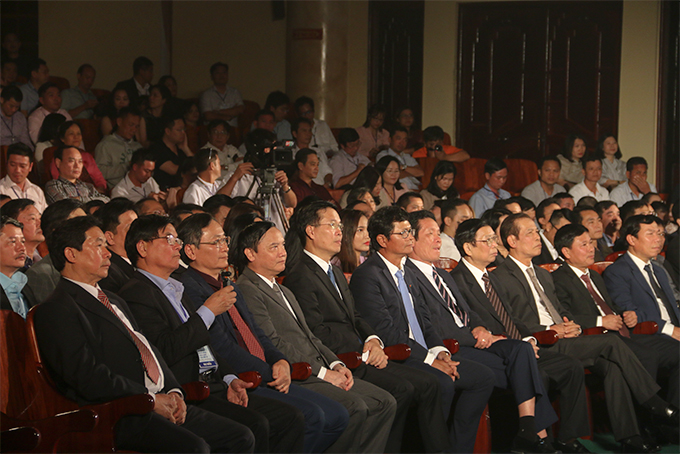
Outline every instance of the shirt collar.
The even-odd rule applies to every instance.
[[[150,85],[151,84],[147,83],[143,86],[134,78],[133,79],[137,88],[138,92],[142,91],[146,91],[149,89]]]
[[[426,276],[430,277],[435,270],[434,266],[431,264],[418,260],[412,259],[414,258],[409,258],[410,262],[412,263]]]
[[[171,277],[166,280],[160,277],[138,268],[137,270],[152,281],[156,285],[164,292],[166,287],[171,286],[174,290],[179,296],[180,300],[183,293],[184,287],[182,283]]]
[[[133,139],[126,139],[114,132],[113,135],[118,139],[122,141],[127,144],[131,143]]]
[[[20,271],[15,271],[11,277],[6,276],[4,273],[0,273],[0,284],[4,290],[12,286],[17,286],[17,292],[21,292],[21,291],[26,284],[28,279],[26,275]]]
[[[92,285],[77,281],[71,279],[66,277],[63,278],[81,287],[82,288],[94,297],[98,299],[99,299],[99,294],[100,288],[97,286],[92,286]]]
[[[305,249],[304,252],[311,258],[321,267],[325,274],[326,273],[327,273],[331,265],[330,262],[328,262],[319,257]]]
[[[275,280],[271,280],[262,275],[258,273],[254,273],[258,276],[266,283],[271,287],[269,288],[274,288]]]
[[[640,270],[643,271],[645,266],[650,264],[651,262],[650,261],[646,262],[645,262],[638,257],[628,251],[626,252]]]
[[[406,260],[406,257],[403,257],[400,262],[400,266],[398,267],[397,267],[388,260],[379,252],[376,252],[379,256],[385,263],[390,273],[390,274],[394,276],[397,272],[397,271],[405,269],[404,268],[404,264]]]
[[[529,268],[531,268],[533,269],[532,265],[527,266],[522,263],[509,254],[508,257],[512,259],[519,267],[522,271],[526,273]]]
[[[579,279],[585,274],[589,276],[590,277],[589,269],[586,268],[586,269],[585,273],[578,268],[575,267],[570,264],[568,264],[569,268],[576,274]]]
[[[462,260],[462,261],[468,269],[473,275],[473,276],[477,281],[481,281],[482,277],[486,274],[488,275],[488,271],[485,269],[486,270],[481,270],[475,266],[469,263],[465,257]]]

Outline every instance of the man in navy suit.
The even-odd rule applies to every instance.
[[[478,422],[494,386],[494,374],[488,367],[462,358],[452,361],[449,352],[443,345],[443,341],[432,324],[429,311],[425,304],[411,271],[404,267],[404,262],[413,249],[413,236],[408,214],[399,207],[384,207],[376,212],[370,219],[368,228],[371,241],[372,254],[352,275],[350,286],[359,313],[372,327],[386,345],[405,343],[412,348],[411,356],[404,364],[427,371],[437,376],[442,390],[443,410],[447,419],[455,392],[459,394],[453,416],[452,446],[455,452],[472,452],[476,435]]]
[[[518,406],[520,430],[513,443],[515,449],[520,448],[541,452],[549,448],[546,429],[558,420],[552,408],[536,362],[537,351],[528,343],[493,335],[483,324],[482,320],[467,304],[450,274],[433,265],[438,261],[441,243],[440,230],[433,214],[428,211],[419,211],[410,214],[410,222],[414,229],[415,244],[406,263],[406,268],[412,270],[424,300],[431,312],[433,324],[442,338],[455,338],[460,343],[460,350],[453,358],[462,357],[486,365],[494,371],[497,387],[512,389]]]
[[[680,355],[680,311],[666,274],[653,259],[661,252],[664,241],[664,229],[661,220],[652,215],[637,215],[627,218],[621,229],[621,238],[625,240],[628,246],[627,252],[605,270],[603,276],[606,287],[615,305],[620,311],[632,311],[636,319],[626,324],[631,328],[636,322],[653,321],[659,325],[659,332],[654,336],[643,336],[642,342],[652,345],[660,352],[660,368],[669,367],[668,361],[675,361],[675,371],[671,374],[670,381],[675,384],[675,389],[670,388],[667,400],[678,407],[678,396],[677,385],[680,380],[677,369],[677,362]],[[654,338],[673,339],[674,342],[664,342],[662,347]]]
[[[254,370],[259,372],[263,378],[262,385],[252,393],[280,400],[299,408],[305,416],[306,426],[304,452],[324,452],[343,432],[349,421],[349,415],[341,404],[320,394],[291,383],[290,364],[283,354],[278,350],[255,322],[238,287],[221,275],[221,271],[228,267],[229,240],[218,222],[209,213],[199,213],[184,220],[178,227],[178,236],[185,242],[182,251],[183,260],[190,265],[180,278],[187,295],[196,309],[200,308],[213,294],[225,287],[232,286],[236,296],[236,302],[228,311],[216,316],[209,330],[212,348],[220,355],[239,373]]]

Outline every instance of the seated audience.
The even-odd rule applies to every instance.
[[[595,210],[601,219],[603,230],[603,235],[601,240],[597,240],[601,248],[605,247],[612,248],[618,239],[619,237],[619,232],[622,222],[620,215],[620,211],[616,203],[610,200],[599,202],[595,205]]]
[[[338,135],[338,139],[340,147],[331,159],[329,163],[332,173],[332,177],[333,187],[339,189],[349,185],[353,185],[359,174],[366,166],[370,164],[370,160],[365,156],[358,153],[361,141],[357,132],[351,128],[343,128]]]
[[[576,205],[577,209],[579,207],[585,207],[594,208],[595,206],[598,202],[596,198],[591,196],[583,196],[578,202]]]
[[[652,192],[656,194],[657,190],[655,186],[647,181],[647,174],[648,166],[646,160],[641,157],[631,157],[626,164],[626,176],[627,182],[620,184],[611,191],[610,199],[615,202],[620,208],[627,202],[633,200],[641,200],[647,193]]]
[[[325,187],[316,183],[314,180],[318,175],[320,167],[320,162],[317,152],[309,148],[304,148],[297,151],[293,165],[294,171],[294,175],[290,182],[290,186],[295,194],[298,201],[301,201],[310,196],[314,196],[337,205],[337,203]]]
[[[497,209],[504,209],[514,214],[522,212],[521,206],[518,202],[514,197],[511,197],[507,199],[499,199],[495,201],[492,208]]]
[[[342,241],[340,251],[331,261],[332,264],[342,269],[343,273],[353,273],[358,266],[365,261],[370,249],[370,240],[367,229],[368,223],[368,218],[363,212],[353,209],[346,209],[340,212],[342,227]]]
[[[611,134],[603,134],[598,142],[598,146],[595,154],[602,159],[602,176],[599,182],[605,188],[610,191],[617,186],[626,182],[626,162],[621,160],[622,154],[618,144],[617,138]]]
[[[85,203],[83,208],[85,212],[89,215],[93,215],[101,208],[107,203],[102,200],[95,199],[93,200],[88,201],[90,202]]]
[[[23,98],[23,94],[19,88],[15,86],[8,86],[3,88],[0,97],[0,113],[2,120],[0,127],[0,146],[7,146],[16,143],[24,143],[32,150],[34,146],[28,134],[28,127],[26,117],[19,112]]]
[[[481,221],[490,226],[500,239],[500,228],[505,219],[513,213],[506,209],[497,209],[493,208],[486,211],[480,218]],[[499,242],[497,248],[498,253],[491,266],[497,266],[501,264],[508,255],[508,251],[503,244]]]
[[[178,87],[176,79],[171,75],[162,75],[158,81],[158,85],[166,86],[169,90],[173,99],[177,99],[178,91]]]
[[[346,192],[345,204],[347,209],[353,204],[358,203],[365,204],[367,209],[361,208],[362,211],[367,211],[369,218],[377,209],[376,198],[374,195],[375,190],[372,190],[366,187],[357,187],[347,191]]]
[[[327,154],[317,147],[311,147],[312,131],[311,122],[305,118],[298,118],[292,121],[291,129],[292,134],[295,139],[295,146],[293,150],[294,158],[299,150],[307,148],[314,150],[319,161],[319,169],[317,175],[314,179],[315,183],[329,188],[335,183],[333,173],[334,171],[329,164]]]
[[[135,140],[140,121],[140,115],[138,111],[128,108],[122,108],[116,119],[116,130],[111,134],[106,136],[97,145],[94,151],[95,160],[102,174],[107,181],[108,187],[113,188],[123,179],[129,167],[130,160],[134,152],[143,146]]]
[[[251,125],[250,130],[253,131],[256,129],[263,129],[270,132],[274,132],[275,123],[275,117],[273,112],[269,110],[265,109],[261,109],[256,113],[252,124]],[[242,143],[238,149],[240,157],[245,157],[247,151],[244,143]],[[311,126],[310,131],[309,137],[311,138]]]
[[[454,162],[463,162],[469,159],[470,155],[465,150],[449,145],[444,145],[443,142],[445,136],[442,128],[438,126],[430,126],[423,131],[423,136],[424,146],[413,153],[413,158],[435,157],[440,160],[444,160]]]
[[[396,205],[402,208],[408,213],[424,210],[424,206],[423,199],[420,193],[416,192],[406,192],[400,196],[397,200]]]
[[[422,136],[423,132],[415,126],[415,116],[413,110],[409,107],[399,107],[395,112],[395,127],[402,127],[406,129],[407,133],[407,143],[406,150],[408,154],[412,155],[415,151],[423,146]]]
[[[77,71],[77,86],[62,91],[62,108],[68,111],[69,115],[74,119],[89,119],[94,117],[94,110],[98,103],[97,97],[92,93],[91,88],[95,82],[96,72],[94,67],[89,64],[82,64]]]
[[[522,212],[528,215],[532,220],[536,221],[536,205],[530,200],[524,197],[520,196],[512,197],[512,199],[516,201],[519,205]]]
[[[21,270],[27,257],[22,230],[23,226],[19,221],[3,214],[0,218],[0,309],[14,311],[25,319],[30,307],[22,292],[28,280],[25,274]]]
[[[361,142],[357,152],[369,158],[374,158],[380,152],[387,149],[390,144],[390,134],[388,130],[383,127],[388,112],[384,106],[376,104],[370,107],[367,114],[366,120],[361,127],[355,128],[358,134]]]
[[[169,107],[169,111],[175,110],[179,110],[182,114],[185,121],[185,132],[187,136],[187,144],[194,154],[199,150],[199,127],[201,126],[199,106],[194,102],[186,102],[182,102],[182,106],[175,109],[173,107]]]
[[[80,151],[76,146],[62,145],[54,152],[54,160],[59,172],[59,178],[48,181],[45,186],[45,194],[47,203],[51,204],[59,200],[67,198],[75,198],[85,203],[93,199],[101,199],[105,201],[110,199],[97,191],[97,190],[92,184],[83,182],[79,178],[82,172],[83,166],[83,159]]]
[[[25,252],[26,256],[25,263],[21,270],[24,272],[35,263],[41,260],[41,256],[37,249],[38,245],[46,240],[41,227],[41,214],[36,207],[34,201],[30,199],[15,199],[3,205],[0,209],[0,214],[15,219],[22,224],[22,230],[24,238]]]
[[[238,90],[228,85],[229,79],[229,67],[227,63],[217,62],[210,67],[210,75],[214,85],[201,94],[199,104],[201,112],[206,122],[218,119],[226,121],[233,127],[238,127],[238,116],[243,112],[244,108],[242,96]]]
[[[135,206],[139,216],[154,214],[158,215],[167,216],[166,208],[158,201],[151,197],[147,197],[136,202]]]
[[[162,140],[154,143],[149,149],[155,154],[156,168],[154,177],[162,190],[166,190],[171,187],[176,187],[182,185],[182,176],[179,171],[181,165],[193,155],[186,142],[186,135],[184,129],[184,120],[178,116],[173,116],[164,120]]]
[[[567,192],[563,192],[555,194],[553,198],[557,200],[561,208],[565,208],[571,210],[573,210],[575,206],[575,203],[572,195]]]
[[[406,150],[408,139],[408,131],[403,127],[399,126],[394,128],[390,140],[390,145],[388,149],[379,152],[376,157],[377,161],[386,156],[392,156],[399,160],[400,168],[400,183],[408,189],[416,191],[420,188],[420,181],[418,178],[423,176],[423,171],[418,163]]]
[[[330,151],[334,151],[338,150],[338,144],[329,126],[325,121],[315,117],[315,110],[314,101],[310,98],[306,96],[301,96],[294,102],[294,108],[299,118],[305,118],[312,123],[312,138],[309,147],[314,148],[323,153],[327,153]]]
[[[663,202],[663,200],[659,194],[655,192],[648,192],[643,196],[641,200],[645,201],[647,204],[652,205],[653,202]]]
[[[372,166],[367,166],[360,171],[353,185],[349,186],[349,190],[345,191],[341,199],[341,206],[347,206],[349,203],[349,196],[353,189],[365,188],[369,189],[370,196],[372,196],[376,208],[380,202],[379,196],[382,189],[382,178],[379,172]],[[354,194],[355,198],[360,197],[367,198],[363,192],[360,191]]]
[[[223,226],[227,217],[235,203],[231,197],[223,194],[216,194],[206,200],[203,204],[203,210],[213,216],[220,226]]]
[[[11,86],[16,86],[17,82],[18,73],[18,69],[17,65],[15,61],[3,58],[0,64],[0,88],[5,88]]]
[[[31,59],[26,52],[21,52],[22,43],[18,35],[11,31],[4,34],[2,42],[1,57],[3,61],[12,61],[17,68],[18,74],[26,78],[30,76],[29,67]]]
[[[609,191],[599,184],[602,172],[602,162],[600,158],[593,154],[588,154],[580,160],[583,167],[584,180],[572,187],[569,191],[577,205],[581,199],[587,196],[594,198],[598,202],[609,199]]]
[[[541,254],[531,259],[535,265],[539,265],[549,263],[555,263],[559,258],[559,253],[553,245],[553,240],[545,236],[551,231],[553,239],[556,230],[550,222],[553,212],[560,210],[559,203],[553,198],[547,198],[540,203],[536,209],[536,220],[539,227],[539,234],[541,238]]]
[[[221,166],[219,158],[216,151],[212,149],[204,149],[199,151],[194,158],[197,174],[197,179],[189,185],[183,196],[183,203],[192,203],[201,206],[207,199],[216,194],[225,183],[220,179],[221,173]]]
[[[28,176],[34,167],[33,154],[29,146],[21,142],[17,142],[9,146],[7,150],[7,175],[0,182],[0,194],[6,195],[12,199],[30,199],[35,203],[35,207],[39,213],[43,212],[47,205],[43,191],[39,186],[29,181]]]
[[[178,113],[182,113],[189,107],[187,104],[191,105],[193,103],[178,98],[178,87],[176,79],[171,75],[164,75],[159,78],[157,85],[167,87],[170,93],[170,97],[165,104],[169,112]],[[196,111],[200,117],[200,113],[198,110],[198,105],[194,104],[196,107]]]
[[[653,208],[646,202],[642,200],[632,200],[627,202],[622,206],[620,208],[620,216],[623,223],[630,217],[636,215],[655,215]]]
[[[58,140],[56,144],[58,146],[64,145],[77,147],[81,151],[83,162],[83,171],[80,179],[86,182],[91,183],[101,192],[106,192],[107,188],[107,183],[96,163],[95,159],[93,155],[85,151],[83,147],[82,132],[79,125],[74,121],[66,121],[59,125],[57,132]],[[58,178],[58,171],[56,162],[53,160],[50,166],[50,174],[54,179]]]
[[[114,198],[97,210],[95,216],[99,221],[106,240],[107,248],[111,255],[108,275],[99,282],[100,288],[116,293],[133,277],[135,270],[127,256],[125,249],[125,238],[132,222],[138,217],[133,201],[123,198]]]
[[[236,170],[237,164],[243,157],[239,155],[239,152],[237,148],[227,143],[231,134],[232,129],[226,121],[219,119],[208,122],[207,126],[208,134],[208,142],[201,148],[211,148],[216,150],[220,159],[221,167],[221,177],[224,178],[228,173]]]
[[[436,200],[451,200],[459,197],[459,193],[453,184],[457,171],[455,165],[448,161],[440,161],[435,165],[427,188],[420,193],[423,198],[424,209],[431,210]]]
[[[454,241],[455,236],[458,226],[463,222],[476,216],[470,207],[467,202],[461,199],[450,199],[442,202],[441,209],[441,216],[442,220],[440,236],[441,240],[440,251],[441,258],[449,258],[460,262],[461,257]]]
[[[567,190],[584,180],[583,167],[580,160],[586,154],[586,142],[584,137],[573,133],[566,138],[562,154],[557,156],[561,163],[561,169],[559,178],[556,182]]]
[[[565,192],[565,188],[557,183],[560,175],[561,163],[557,157],[553,156],[543,156],[538,163],[538,180],[525,187],[520,194],[530,200],[537,206],[543,200],[561,192]]]
[[[148,96],[154,74],[154,66],[152,61],[146,57],[140,56],[135,59],[133,63],[133,78],[124,81],[118,82],[112,91],[112,94],[116,92],[119,88],[125,89],[131,106],[137,106],[139,98],[142,96]]]
[[[72,119],[68,112],[60,106],[62,102],[59,89],[53,82],[48,82],[39,87],[38,91],[39,101],[39,107],[32,112],[28,118],[28,125],[29,135],[34,144],[38,142],[38,137],[41,126],[46,116],[52,113],[58,113],[62,115],[69,121]]]
[[[167,197],[167,193],[160,190],[158,185],[152,176],[155,168],[155,155],[146,149],[138,149],[132,154],[129,164],[129,170],[125,176],[111,191],[111,197],[116,198],[121,197],[126,198],[134,202],[150,197],[159,202],[165,201]]]
[[[376,163],[375,167],[381,176],[382,184],[382,188],[379,197],[380,200],[379,207],[395,205],[400,196],[408,190],[402,186],[399,179],[401,165],[398,159],[392,156],[385,156]]]
[[[290,103],[290,98],[284,93],[280,91],[275,91],[270,93],[267,97],[264,108],[273,112],[276,124],[274,128],[274,132],[277,136],[277,140],[293,140],[290,122],[287,119]]]
[[[171,112],[167,105],[167,103],[170,98],[170,92],[165,86],[155,85],[150,88],[150,93],[148,97],[148,107],[142,110],[138,134],[139,141],[143,146],[148,147],[153,143],[160,141],[163,137],[165,120],[169,117],[183,117],[182,112]]]
[[[496,200],[503,199],[509,199],[512,195],[501,188],[507,180],[508,174],[507,164],[501,158],[492,158],[485,163],[484,170],[484,175],[486,182],[484,186],[474,194],[470,198],[469,202],[477,217],[481,217],[485,211],[493,207]]]
[[[20,87],[23,95],[23,99],[21,105],[21,110],[25,117],[28,117],[39,104],[39,88],[49,81],[50,71],[45,61],[39,58],[36,58],[31,60],[28,66],[28,70],[30,73],[28,82]]]
[[[587,228],[595,245],[594,249],[595,261],[604,261],[607,256],[613,252],[611,248],[602,243],[603,233],[603,227],[601,218],[594,207],[578,206],[573,210],[574,218],[574,223],[579,224]]]
[[[123,88],[118,88],[112,92],[110,96],[110,104],[103,113],[101,118],[100,129],[104,137],[112,133],[117,127],[117,118],[121,109],[130,106],[130,99],[129,101],[127,90]]]

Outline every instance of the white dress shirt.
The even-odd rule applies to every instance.
[[[33,200],[36,208],[41,214],[47,206],[44,194],[40,187],[32,183],[26,178],[23,190],[15,183],[11,180],[9,175],[6,175],[0,182],[0,194],[6,195],[13,199],[17,199],[24,198]]]
[[[183,203],[190,203],[202,206],[206,200],[216,194],[219,189],[225,184],[225,181],[219,179],[212,183],[206,181],[199,177],[195,181],[191,183],[185,192],[183,198]]]
[[[598,202],[606,200],[609,200],[609,194],[608,190],[603,187],[598,183],[596,183],[596,191],[592,192],[585,184],[585,180],[573,186],[569,191],[569,195],[570,193],[573,197],[576,204],[582,198],[587,196],[594,197]]]
[[[509,254],[508,258],[512,259],[518,266],[523,273],[528,284],[532,292],[534,303],[537,309],[539,316],[539,321],[540,325],[546,326],[546,330],[550,329],[550,326],[560,323],[560,321],[554,321],[547,309],[544,305],[540,303],[540,298],[527,271],[530,267],[533,269],[540,287],[545,293],[545,290],[540,283],[536,274],[533,265],[527,266],[520,262]]]
[[[440,257],[443,258],[450,258],[455,260],[458,262],[462,259],[459,251],[455,244],[455,242],[453,238],[447,234],[441,231],[440,236],[441,240]]]
[[[156,181],[151,176],[141,187],[133,185],[135,184],[129,179],[129,172],[113,189],[111,193],[111,198],[122,197],[126,198],[136,203],[138,201],[149,196],[152,192],[157,193],[161,191]]]

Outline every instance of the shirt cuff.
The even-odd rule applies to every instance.
[[[442,346],[437,346],[428,350],[428,353],[424,361],[427,365],[432,365],[433,361],[438,357],[439,353],[443,352],[447,352],[450,356],[450,351],[446,348]]]
[[[673,325],[670,323],[666,322],[663,327],[661,331],[661,333],[667,335],[667,336],[671,336],[673,335],[674,325]]]
[[[181,389],[179,388],[174,388],[170,390],[165,394],[177,393],[178,394],[184,399],[184,395]]]
[[[376,335],[371,335],[365,339],[364,344],[373,339],[377,339],[379,341],[381,348],[385,349],[384,348],[384,344],[380,338]]]
[[[603,317],[601,316],[597,316],[596,325],[596,327],[602,327],[603,325]]]
[[[532,336],[528,336],[521,339],[524,340],[522,341],[529,342],[531,340],[533,340],[538,347],[539,344],[536,338]]]
[[[204,306],[201,306],[197,311],[198,315],[200,316],[204,323],[207,329],[211,329],[210,328],[215,319],[215,316],[213,312],[208,308]]]
[[[229,374],[223,377],[223,381],[229,386],[233,380],[238,379],[237,375]]]
[[[317,375],[318,378],[324,380],[325,378],[326,373],[328,369],[322,366],[320,369],[318,374]]]

